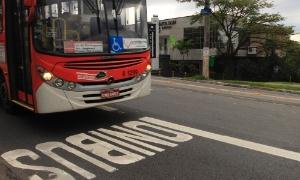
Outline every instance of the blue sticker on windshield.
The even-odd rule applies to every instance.
[[[110,49],[112,53],[116,53],[123,52],[124,51],[123,38],[122,36],[110,36],[109,40],[110,48]]]

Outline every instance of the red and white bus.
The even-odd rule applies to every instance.
[[[151,67],[150,52],[147,37],[147,19],[146,0],[0,0],[0,87],[0,102],[6,110],[12,109],[16,104],[38,113],[50,113],[76,110],[129,100],[150,94],[151,78]]]

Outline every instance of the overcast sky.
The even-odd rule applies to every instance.
[[[159,18],[162,19],[178,17],[190,15],[196,14],[195,13],[200,10],[196,8],[194,3],[186,3],[180,4],[175,0],[147,0],[148,6],[148,16],[149,20],[151,18],[153,14],[159,15]],[[300,1],[296,0],[273,0],[274,4],[274,8],[272,8],[270,12],[279,13],[283,16],[287,19],[283,22],[288,25],[295,26],[295,31],[299,33],[300,33]]]

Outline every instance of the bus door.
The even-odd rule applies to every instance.
[[[6,8],[5,16],[6,22],[6,40],[7,62],[10,80],[12,100],[18,103],[22,103],[24,105],[33,105],[32,94],[31,66],[30,65],[30,43],[29,34],[30,30],[29,28],[29,24],[26,20],[26,11],[23,5],[23,0],[5,0]]]

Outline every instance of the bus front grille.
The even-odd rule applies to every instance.
[[[90,94],[86,94],[82,96],[83,100],[86,104],[92,104],[103,103],[113,101],[120,100],[129,97],[134,93],[134,89],[132,88],[124,88],[126,89],[122,89],[119,91],[120,95],[121,96],[106,99],[101,97],[101,92],[97,93]]]
[[[69,62],[64,64],[64,68],[68,69],[85,70],[108,70],[115,69],[124,68],[141,64],[143,61],[143,59],[139,58],[135,59],[112,59],[107,60],[103,59],[104,60],[85,61],[81,61]]]
[[[104,99],[90,100],[85,100],[85,103],[88,104],[103,103],[111,101],[119,100],[123,99],[127,97],[130,97],[130,94],[126,95],[125,95],[113,98],[108,99]]]
[[[107,85],[107,84],[106,80],[105,82],[83,82],[77,83],[83,86],[94,86],[103,85]],[[132,78],[128,78],[119,80],[115,80],[112,84],[114,84],[126,82],[130,81],[134,79],[134,77],[130,77]]]

